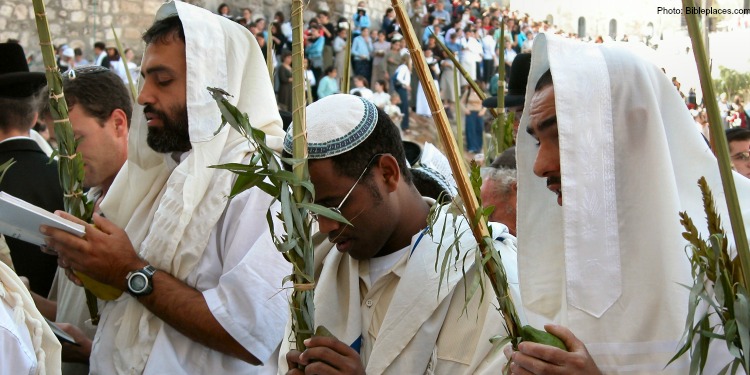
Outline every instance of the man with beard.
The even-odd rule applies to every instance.
[[[291,369],[287,374],[303,374],[296,366],[303,363],[305,374],[345,373],[350,374],[473,374],[496,373],[506,363],[501,353],[493,352],[490,337],[504,332],[502,316],[496,312],[491,295],[475,296],[467,303],[468,286],[480,280],[474,262],[477,245],[463,217],[456,217],[444,207],[437,210],[434,224],[427,226],[432,200],[424,199],[414,185],[407,165],[399,130],[384,113],[368,101],[352,95],[338,94],[321,99],[306,108],[310,177],[316,192],[315,202],[340,212],[352,225],[347,225],[321,216],[317,217],[320,232],[316,235],[321,244],[316,247],[315,323],[329,329],[336,338],[315,336],[307,342],[304,354],[290,349],[285,341],[280,365]],[[493,235],[501,240],[495,243],[508,272],[509,281],[515,288],[515,240],[504,225],[492,224]],[[449,256],[445,268],[453,270],[441,278],[435,264],[453,250],[460,250],[459,257]],[[291,153],[292,133],[287,133],[284,145],[286,153]],[[487,280],[484,289],[491,288]]]
[[[514,374],[656,374],[684,374],[690,372],[687,355],[666,366],[679,348],[688,312],[688,289],[682,285],[692,285],[692,275],[678,214],[686,211],[704,238],[709,238],[698,182],[703,175],[718,198],[722,188],[717,162],[695,125],[683,101],[663,72],[647,60],[648,49],[632,51],[618,44],[584,44],[541,33],[534,42],[524,113],[520,122],[529,134],[518,136],[518,194],[519,272],[524,311],[531,325],[544,328],[564,341],[569,351],[529,342],[521,343],[516,353],[505,352],[511,357],[510,371]],[[724,343],[715,340],[704,373],[717,374],[731,359]],[[750,220],[750,180],[735,178],[744,221]],[[716,200],[724,224],[728,222],[723,198]]]
[[[252,124],[266,133],[269,144],[280,144],[281,122],[260,50],[252,35],[243,26],[194,6],[180,2],[168,2],[158,10],[156,21],[143,37],[147,45],[142,66],[142,86],[138,99],[145,116],[134,118],[129,139],[129,157],[101,205],[102,215],[94,215],[94,226],[86,224],[86,237],[80,238],[43,226],[42,231],[49,236],[47,246],[59,252],[60,264],[128,293],[105,304],[92,349],[91,372],[104,374],[163,373],[198,374],[246,374],[275,372],[274,354],[282,338],[288,307],[279,287],[290,267],[277,252],[264,219],[273,198],[255,188],[227,200],[235,177],[227,171],[208,168],[212,165],[247,162],[253,150],[240,134],[228,126],[216,132],[222,115],[206,87],[219,87],[236,96],[229,100],[248,116]]]

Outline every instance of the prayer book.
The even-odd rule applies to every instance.
[[[84,226],[58,216],[41,208],[15,197],[7,193],[0,191],[0,232],[6,236],[34,244],[39,245],[44,245],[44,238],[46,237],[39,232],[39,226],[45,225],[63,230],[81,237],[85,234],[85,228]]]

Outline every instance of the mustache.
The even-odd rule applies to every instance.
[[[555,184],[561,184],[561,178],[559,177],[548,177],[547,180],[546,185],[549,186]]]
[[[158,116],[162,120],[166,118],[166,114],[162,111],[158,110],[148,103],[144,108],[143,111],[144,115],[148,113]]]

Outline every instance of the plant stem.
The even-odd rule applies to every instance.
[[[137,102],[137,91],[133,80],[130,73],[130,69],[128,67],[128,62],[129,62],[125,56],[124,51],[122,45],[114,28],[114,26],[110,26],[113,33],[118,51],[118,52],[123,63],[129,85],[128,84],[133,102]]]
[[[307,143],[305,109],[306,105],[305,100],[305,78],[303,35],[303,16],[304,8],[302,0],[293,0],[291,13],[293,29],[292,47],[293,63],[293,96],[292,100],[293,130],[293,157],[295,161],[293,165],[293,172],[299,181],[309,181],[309,174],[307,164]],[[313,249],[312,244],[306,244],[302,250],[302,259],[295,257],[289,259],[295,263],[292,278],[294,286],[292,294],[292,329],[295,335],[296,350],[305,351],[304,341],[312,335],[314,324],[313,288],[298,288],[299,285],[309,285],[310,281],[306,279],[305,275],[314,275]],[[312,201],[310,195],[306,193],[302,186],[293,186],[293,197],[296,202]],[[309,217],[305,210],[304,221],[305,225],[310,226]],[[306,228],[298,228],[300,232]]]
[[[470,86],[477,94],[480,98],[482,100],[486,99],[487,97],[485,93],[478,85],[469,75],[465,69],[456,58],[453,52],[444,45],[435,34],[433,30],[430,30],[435,38],[436,42],[441,48],[446,56],[451,59],[454,64],[455,68],[460,72]],[[499,116],[498,111],[494,108],[488,108],[495,119]],[[417,47],[421,50],[421,46],[417,43]],[[411,53],[414,54],[413,50]]]
[[[722,122],[710,73],[709,63],[701,32],[696,14],[689,14],[685,16],[692,45],[698,69],[703,95],[709,118],[709,125],[711,138],[716,144],[715,153],[718,161],[721,178],[724,189],[729,216],[736,247],[742,270],[742,284],[746,290],[750,290],[750,252],[745,228],[742,217],[742,213],[732,173],[731,162],[729,157],[726,136],[721,126]],[[682,0],[683,7],[695,6],[692,0]]]
[[[458,71],[454,68],[454,84],[455,108],[456,130],[456,138],[460,154],[463,158],[464,153],[463,122],[463,112],[461,106],[461,98],[460,81],[458,75]]]
[[[347,21],[348,28],[347,29],[347,42],[345,52],[345,58],[344,71],[342,72],[341,87],[341,92],[348,94],[350,85],[351,65],[351,57],[352,35],[352,28],[351,24]]]
[[[503,267],[498,261],[499,257],[492,246],[484,240],[490,238],[488,226],[485,219],[477,220],[478,201],[468,177],[468,172],[453,135],[444,109],[432,80],[432,76],[417,38],[412,25],[400,0],[391,0],[392,7],[395,11],[416,70],[424,89],[427,100],[435,121],[438,133],[442,142],[461,197],[465,206],[465,213],[480,251],[482,258],[489,260],[483,265],[501,307],[505,307],[502,311],[510,337],[514,339],[520,336],[520,324],[507,287],[507,281]],[[460,68],[460,63],[454,60],[454,64]],[[484,93],[480,90],[480,98]]]
[[[271,32],[272,22],[267,22],[268,24],[267,32],[266,49],[267,54],[266,55],[266,59],[267,67],[272,84],[273,84],[274,80],[274,76],[273,53],[273,37]]]

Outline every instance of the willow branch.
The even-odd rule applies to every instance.
[[[438,133],[445,149],[447,157],[461,197],[465,206],[466,214],[483,259],[489,259],[484,264],[484,269],[500,304],[506,308],[502,311],[509,333],[512,338],[520,337],[520,323],[507,287],[507,281],[502,264],[496,261],[499,257],[492,246],[484,239],[491,238],[486,220],[476,220],[479,203],[468,177],[468,172],[452,133],[450,125],[419,42],[401,1],[397,0],[391,0],[392,7],[395,11],[416,70],[435,121]]]
[[[750,290],[750,253],[746,231],[743,221],[740,206],[732,173],[731,163],[728,151],[728,146],[725,133],[721,127],[722,121],[710,73],[709,61],[696,14],[686,14],[685,16],[692,45],[698,69],[703,97],[709,100],[704,100],[709,118],[710,138],[716,142],[715,153],[718,161],[721,178],[724,189],[728,211],[738,255],[741,264],[743,280],[743,286],[746,290]],[[695,5],[692,0],[682,0],[684,7],[690,7]]]

